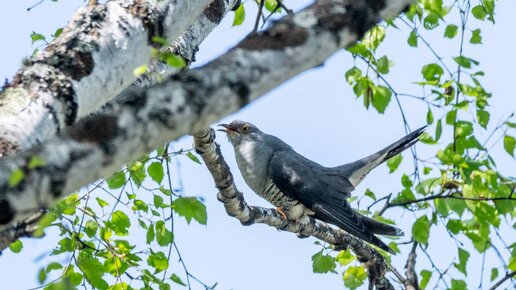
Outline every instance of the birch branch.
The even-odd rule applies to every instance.
[[[320,64],[338,49],[352,44],[368,29],[381,20],[381,16],[393,18],[410,4],[409,0],[385,1],[386,6],[376,5],[369,7],[370,1],[321,0],[297,14],[286,17],[265,31],[248,37],[229,52],[203,67],[183,72],[160,84],[144,89],[133,89],[123,98],[105,109],[102,114],[93,115],[83,119],[64,134],[31,149],[0,161],[0,232],[14,223],[21,221],[37,209],[49,207],[58,199],[101,177],[110,175],[127,163],[169,141],[206,128],[213,122],[239,109],[299,73]],[[30,168],[32,158],[44,159],[44,167]],[[9,181],[11,175],[22,172],[23,179],[15,184]],[[384,11],[391,11],[397,14],[386,15]]]
[[[150,50],[157,45],[151,41],[154,36],[175,39],[193,23],[211,0],[191,0],[187,1],[175,0],[157,2],[153,0],[113,0],[104,4],[82,7],[75,14],[60,36],[49,44],[47,48],[26,61],[23,66],[0,94],[0,157],[24,150],[69,126],[110,100],[133,82],[136,78],[132,71],[137,67],[149,63],[151,55]]]
[[[216,188],[219,190],[217,197],[219,201],[223,203],[228,215],[236,218],[244,225],[248,226],[257,223],[266,224],[279,230],[295,233],[300,237],[305,237],[312,236],[333,245],[338,249],[349,248],[356,254],[358,260],[367,268],[370,282],[378,289],[394,289],[390,282],[385,276],[387,270],[387,266],[383,256],[362,241],[340,229],[335,228],[311,218],[308,223],[301,223],[294,221],[290,221],[283,219],[276,209],[253,206],[248,205],[243,196],[234,183],[233,177],[229,167],[222,156],[219,145],[214,142],[215,137],[215,133],[213,129],[198,132],[194,136],[194,146],[196,150],[201,156],[206,166],[210,172],[214,180]]]
[[[188,67],[195,59],[195,54],[200,44],[220,22],[228,12],[232,10],[240,4],[240,0],[215,0],[204,11],[193,25],[173,42],[171,46],[166,49],[167,51],[180,56],[185,60]],[[0,232],[0,252],[6,248],[13,242],[22,237],[30,237],[37,228],[37,223],[42,214],[36,214],[4,231]],[[153,59],[149,67],[149,72],[138,78],[130,87],[144,87],[152,85],[165,78],[180,71],[178,69],[170,66],[160,61]],[[126,90],[114,98],[115,103],[118,98],[123,98],[126,92]],[[40,135],[41,141],[51,138],[51,135]]]

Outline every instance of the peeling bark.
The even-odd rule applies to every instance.
[[[380,10],[362,8],[370,1],[327,1],[319,1],[297,14],[286,17],[266,31],[258,34],[268,38],[279,25],[286,25],[306,32],[307,37],[302,42],[286,45],[284,49],[255,49],[237,46],[224,55],[201,68],[183,72],[162,83],[146,89],[133,89],[117,102],[104,109],[101,117],[109,120],[111,136],[105,139],[94,137],[76,137],[92,135],[88,126],[74,127],[71,131],[17,155],[0,160],[0,199],[13,214],[0,221],[0,231],[25,218],[29,212],[50,206],[58,199],[103,176],[109,176],[125,163],[165,143],[190,133],[203,131],[213,122],[239,109],[300,72],[319,65],[339,48],[353,44],[360,36],[359,31],[354,28],[354,17],[381,20],[380,15],[386,11],[393,11],[386,17],[394,17],[409,4],[410,0],[386,1],[387,6]],[[15,170],[22,170],[25,178],[16,186],[9,186],[8,179]],[[349,18],[345,22],[353,27],[326,25],[330,16]],[[45,160],[46,166],[34,169],[27,168],[33,155]],[[327,21],[320,22],[317,17],[324,8]],[[367,25],[373,26],[374,22],[366,21]],[[368,266],[373,271],[376,264]],[[377,269],[380,274],[383,269]],[[354,13],[358,9],[360,14]]]
[[[184,1],[174,0],[158,2],[151,0],[115,0],[102,4],[80,8],[58,38],[49,44],[47,48],[30,58],[0,94],[0,139],[3,143],[0,147],[0,158],[13,150],[25,150],[48,136],[53,136],[63,128],[74,123],[114,97],[135,80],[133,69],[150,61],[150,50],[154,44],[150,40],[154,35],[174,40],[193,23],[208,4],[210,0],[196,0]]]
[[[178,55],[185,59],[188,67],[195,59],[195,54],[200,44],[211,32],[219,23],[222,18],[230,11],[235,9],[241,2],[238,0],[225,0],[223,1],[217,1],[217,5],[210,4],[203,13],[190,28],[173,42],[171,46],[166,49],[170,52]],[[120,98],[124,98],[126,94],[136,87],[146,87],[152,85],[169,76],[180,71],[180,70],[157,60],[152,60],[149,69],[149,73],[145,74],[137,79],[130,88],[115,97],[115,101]],[[7,230],[0,232],[0,252],[20,237],[27,237],[31,235],[36,226],[36,219],[30,218],[12,227]],[[108,132],[106,128],[98,127],[103,123],[93,124],[91,118],[86,117],[90,121],[82,121],[74,128],[70,128],[69,133],[73,139],[88,141],[98,140]],[[0,140],[0,153],[2,152],[6,155],[11,155],[20,150],[7,146],[11,146],[14,144]],[[51,138],[53,135],[40,135],[41,141]]]

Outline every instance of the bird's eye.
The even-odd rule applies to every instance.
[[[242,132],[246,133],[250,130],[250,126],[246,124],[242,126]]]

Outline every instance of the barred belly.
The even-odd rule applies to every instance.
[[[282,209],[290,220],[298,220],[306,215],[311,215],[314,213],[309,209],[307,208],[297,200],[291,198],[284,194],[272,181],[273,180],[268,180],[264,191],[260,195],[275,206]]]

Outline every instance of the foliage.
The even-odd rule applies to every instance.
[[[45,289],[74,289],[85,282],[97,289],[133,289],[138,281],[143,289],[170,289],[172,284],[185,286],[184,277],[190,284],[190,278],[194,277],[182,262],[184,274],[176,273],[169,274],[171,249],[179,251],[174,241],[173,228],[175,216],[184,217],[189,223],[192,219],[204,226],[207,222],[206,208],[199,198],[180,195],[182,188],[170,188],[173,182],[169,164],[174,159],[183,155],[194,162],[199,162],[197,158],[190,150],[173,152],[167,146],[157,151],[155,156],[147,156],[131,164],[127,168],[96,184],[94,189],[82,195],[74,194],[62,200],[39,221],[40,232],[46,227],[53,226],[59,228],[61,238],[51,255],[61,259],[67,257],[68,264],[51,262],[39,271],[38,279]],[[146,232],[145,245],[138,244],[130,235],[137,227]],[[11,251],[17,253],[22,250],[23,244],[19,240],[9,246]],[[107,196],[110,200],[100,193],[108,189],[119,194]],[[44,163],[34,161],[34,166],[43,166]],[[59,272],[58,280],[50,280]],[[212,287],[204,284],[208,290]]]
[[[420,121],[430,126],[421,141],[436,154],[427,160],[413,154],[414,172],[402,174],[400,190],[386,197],[367,189],[364,194],[370,203],[366,213],[383,222],[394,223],[381,216],[390,208],[400,208],[414,219],[409,239],[429,261],[418,269],[419,288],[425,289],[433,284],[436,288],[463,289],[470,288],[462,278],[467,277],[471,257],[478,255],[499,255],[499,265],[487,270],[493,282],[506,272],[516,270],[516,240],[499,235],[502,228],[515,229],[516,205],[516,178],[498,170],[494,159],[514,157],[516,146],[516,124],[513,113],[494,125],[489,106],[492,95],[484,86],[481,63],[466,51],[467,46],[482,45],[484,32],[477,26],[479,22],[495,23],[495,0],[466,1],[420,0],[396,20],[381,24],[368,31],[359,42],[347,50],[354,63],[353,67],[347,68],[342,80],[348,83],[365,108],[384,114],[393,104],[400,110],[405,128],[410,129],[404,112],[403,99],[411,99],[422,103],[428,109]],[[41,219],[37,235],[42,235],[45,227],[57,227],[60,232],[60,240],[52,252],[56,258],[67,258],[67,264],[52,262],[40,270],[38,277],[45,289],[74,289],[86,284],[99,289],[131,289],[135,287],[167,289],[174,287],[190,286],[190,277],[199,282],[208,290],[216,287],[202,283],[189,272],[175,243],[173,225],[177,217],[203,225],[207,223],[206,207],[198,197],[184,196],[181,188],[173,187],[172,175],[169,164],[178,154],[200,164],[200,160],[190,151],[172,152],[165,146],[95,185],[93,190],[84,194],[74,194],[62,200]],[[434,60],[421,66],[419,75],[407,79],[424,94],[403,93],[388,80],[395,65],[394,58],[382,52],[382,43],[390,31],[395,29],[405,32],[407,49],[413,52],[429,51]],[[355,289],[364,284],[367,277],[366,270],[349,250],[339,251],[316,242],[322,248],[311,257],[313,273],[339,273],[345,287]],[[456,256],[448,267],[435,263],[427,252],[432,246],[432,232],[437,229],[444,230],[449,234],[449,252]],[[277,0],[255,1],[264,8],[256,22],[256,30],[260,20],[265,23],[272,15],[285,12]],[[427,38],[436,34],[456,46],[458,53],[448,57],[443,57]],[[151,56],[177,68],[184,68],[187,64],[181,57],[155,48]],[[241,25],[248,18],[243,2],[234,12],[233,26]],[[172,249],[177,253],[183,273],[169,273]],[[145,231],[145,245],[138,244],[129,236],[136,227]],[[400,154],[386,163],[390,173],[396,172],[404,160]],[[16,186],[26,177],[20,169],[9,176],[9,186]],[[38,47],[47,43],[47,37],[34,31],[30,36],[32,43]],[[10,245],[10,250],[16,253],[22,251],[24,245],[19,240]],[[389,244],[396,252],[400,252],[401,243],[394,238]],[[158,46],[167,46],[169,41],[156,37],[151,40]],[[135,75],[146,73],[149,67],[142,65],[134,70]],[[495,156],[491,152],[498,147],[506,151],[506,156]],[[36,168],[46,164],[36,157],[29,167]],[[62,31],[61,27],[51,37],[58,37]],[[364,199],[355,197],[357,203]]]

